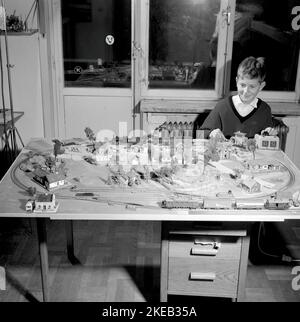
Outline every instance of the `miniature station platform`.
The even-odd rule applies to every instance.
[[[249,238],[247,223],[261,221],[283,221],[289,219],[300,219],[299,195],[300,187],[300,171],[282,151],[275,149],[258,149],[250,151],[242,147],[233,146],[230,142],[223,142],[220,149],[211,149],[219,155],[210,155],[209,159],[205,154],[211,144],[207,141],[190,141],[173,149],[171,144],[162,145],[147,141],[137,143],[121,142],[106,142],[99,144],[82,139],[75,139],[60,141],[53,154],[53,142],[48,142],[43,139],[30,140],[0,183],[0,217],[28,217],[37,218],[39,244],[40,248],[43,297],[44,301],[49,301],[48,266],[48,257],[46,231],[46,219],[57,220],[67,220],[67,245],[70,261],[74,256],[72,220],[149,220],[162,222],[161,300],[166,301],[169,294],[177,294],[209,296],[222,296],[242,300],[244,292],[248,258]],[[201,222],[213,222],[220,223],[219,229],[201,229]],[[35,200],[39,210],[35,212],[31,206],[27,204],[29,200]]]

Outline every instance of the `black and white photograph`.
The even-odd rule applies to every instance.
[[[97,303],[97,310],[88,313],[101,320],[154,318],[201,319],[201,313],[210,305],[237,304],[241,302],[300,302],[300,0],[0,0],[0,303],[17,302],[37,303],[46,302]]]

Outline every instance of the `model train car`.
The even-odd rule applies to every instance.
[[[293,201],[288,199],[280,199],[274,198],[270,198],[266,200],[265,207],[266,208],[271,210],[276,209],[281,210],[288,209],[293,205]]]
[[[293,205],[293,201],[289,199],[285,198],[282,199],[271,197],[270,198],[264,199],[257,198],[255,199],[223,199],[217,198],[213,199],[211,198],[206,200],[202,199],[198,201],[193,201],[189,200],[185,201],[175,200],[164,200],[160,203],[162,208],[173,209],[210,209],[261,209],[278,210],[282,210],[289,209]]]
[[[167,200],[163,200],[161,204],[162,209],[163,208],[172,209],[185,208],[192,209],[203,208],[203,200],[197,201],[183,201]]]
[[[244,199],[240,198],[242,199],[236,199],[234,204],[234,208],[237,209],[264,209],[265,207],[266,200],[264,199],[257,198],[249,199]]]

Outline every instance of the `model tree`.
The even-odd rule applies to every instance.
[[[89,140],[93,142],[97,140],[96,139],[94,132],[88,127],[86,127],[85,130],[84,129],[86,135]]]
[[[55,140],[52,141],[55,143],[54,146],[54,151],[55,161],[57,157],[57,155],[62,154],[64,153],[64,149],[61,148],[62,144],[60,141],[55,139]]]
[[[144,167],[144,171],[145,169],[143,176],[144,174],[144,180],[147,182],[149,182],[150,178],[151,178],[150,171],[149,167],[145,165]]]
[[[37,192],[36,188],[31,186],[31,187],[28,188],[28,192],[30,196],[35,196]]]
[[[256,142],[256,140],[254,139],[248,139],[247,144],[247,148],[251,153],[252,151],[253,157],[253,161],[255,158]]]
[[[218,139],[210,138],[209,143],[208,141],[208,146],[204,153],[204,162],[203,173],[204,173],[206,166],[209,162],[210,160],[215,161],[219,161],[220,159],[217,149],[217,147]]]
[[[87,138],[91,141],[92,145],[92,151],[93,153],[96,149],[95,143],[96,139],[96,137],[93,131],[88,127],[86,127],[84,131],[86,135]]]
[[[54,171],[56,164],[55,159],[50,156],[48,156],[47,158],[46,156],[45,165],[49,168],[50,172],[54,172]]]
[[[69,169],[67,168],[63,168],[62,171],[63,175],[66,177],[67,177]]]

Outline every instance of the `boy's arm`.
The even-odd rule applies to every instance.
[[[276,128],[276,126],[281,122],[272,116],[271,108],[268,104],[267,107],[266,121],[265,130],[264,128],[261,132],[262,135],[265,132],[267,132],[268,135],[275,136],[279,133],[278,132]]]
[[[222,125],[220,115],[217,108],[214,108],[209,114],[205,120],[200,128],[200,129],[205,131],[205,137],[207,138],[213,130],[219,129],[221,133],[222,129]]]

